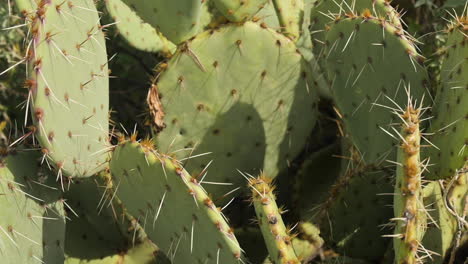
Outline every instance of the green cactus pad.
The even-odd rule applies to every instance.
[[[227,18],[231,21],[238,22],[246,21],[254,15],[267,4],[268,0],[246,0],[248,1],[242,0],[238,1],[226,0],[212,0],[220,12]]]
[[[202,11],[202,6],[207,3],[204,1],[182,0],[178,1],[156,0],[151,1],[143,0],[124,0],[122,1],[135,10],[139,17],[151,25],[164,35],[167,39],[176,44],[179,44],[194,36],[203,26],[200,22]]]
[[[319,57],[322,58],[326,57],[326,53],[324,53],[324,46],[326,39],[326,32],[328,27],[332,25],[335,18],[343,18],[352,14],[362,13],[366,9],[371,10],[376,13],[374,15],[377,17],[386,18],[399,28],[401,25],[398,14],[391,6],[388,0],[338,0],[340,1],[332,0],[320,0],[316,1],[313,1],[310,16],[310,21],[311,25],[310,29],[314,45],[314,54]]]
[[[179,151],[184,148],[195,147],[194,155],[210,152],[213,154],[188,160],[186,169],[197,175],[213,159],[213,163],[209,168],[209,173],[206,180],[214,182],[226,182],[243,186],[243,179],[236,169],[251,173],[257,173],[263,169],[270,177],[274,177],[299,153],[316,121],[316,103],[317,97],[312,83],[308,85],[309,76],[292,41],[268,29],[251,22],[247,22],[241,26],[232,25],[200,34],[169,61],[167,70],[161,74],[157,84],[153,86],[154,98],[161,98],[163,113],[155,111],[156,123],[162,131],[158,134],[157,142],[160,149],[171,152],[179,150],[176,154],[180,158],[187,157],[190,151]],[[215,195],[221,195],[233,187],[211,185],[206,188]],[[157,104],[153,104],[153,108],[159,108]]]
[[[14,0],[20,12],[24,14],[30,13],[33,9],[37,8],[37,5],[35,1],[31,0]]]
[[[24,152],[12,153],[2,159],[0,165],[0,258],[2,264],[57,263],[63,262],[64,256],[65,218],[64,206],[59,187],[55,183],[55,177],[40,169],[40,154],[36,152]]]
[[[97,11],[92,0],[75,0],[66,2],[59,0],[46,1],[42,0],[37,9],[30,25],[30,30],[32,38],[28,56],[30,68],[26,85],[29,89],[33,100],[28,100],[37,131],[36,135],[44,151],[58,170],[65,175],[75,177],[87,177],[100,170],[107,159],[108,137],[108,72],[105,42]]]
[[[440,183],[436,181],[431,181],[423,190],[424,200],[424,204],[430,216],[427,222],[427,229],[422,240],[422,244],[427,250],[431,250],[441,256],[433,255],[432,263],[437,264],[443,263],[444,258],[448,254],[457,230],[457,223],[455,218],[447,209],[446,204],[444,201],[444,195]]]
[[[292,39],[298,39],[301,34],[302,34],[301,29],[304,11],[304,0],[290,0],[286,1],[282,0],[272,0],[274,5],[281,25],[283,30],[282,30],[286,35]]]
[[[279,32],[281,31],[281,28],[277,14],[273,4],[271,1],[267,1],[262,9],[259,10],[252,19],[253,21],[257,21],[260,23],[262,23],[269,28]]]
[[[390,17],[391,21],[396,25],[400,25],[396,12],[387,1],[383,0],[337,0],[310,0],[305,2],[306,6],[304,15],[307,16],[304,20],[305,21],[309,20],[310,26],[308,29],[303,26],[303,30],[308,30],[310,31],[313,46],[312,50],[315,57],[315,61],[312,61],[313,69],[319,73],[320,81],[323,77],[323,82],[331,84],[333,79],[327,76],[325,63],[326,64],[327,55],[326,50],[326,33],[329,27],[334,23],[333,19],[337,17],[342,18],[348,14],[359,13],[366,9],[375,11],[379,17]],[[328,98],[332,97],[330,87],[325,85],[319,85],[320,90],[319,91],[321,96]],[[312,10],[308,12],[310,8]]]
[[[271,185],[271,179],[263,176],[256,178],[249,178],[249,184],[252,195],[252,200],[256,213],[258,223],[271,259],[273,263],[284,264],[300,264],[292,245],[292,238],[286,228],[282,218],[281,213],[276,203],[276,198],[273,192],[274,186]]]
[[[377,168],[370,166],[361,168],[348,165],[346,171],[329,191],[329,196],[326,202],[320,206],[313,219],[319,225],[322,236],[328,245],[333,246],[340,253],[349,257],[367,260],[372,262],[378,260],[385,252],[391,240],[382,236],[392,233],[392,229],[382,229],[381,225],[387,224],[392,216],[392,208],[388,206],[392,201],[391,193],[393,192],[391,182],[392,172],[385,168]]]
[[[458,171],[456,176],[452,180],[450,184],[450,191],[448,196],[449,202],[453,209],[458,215],[463,216],[466,204],[468,202],[467,198],[468,194],[468,161],[464,167]]]
[[[160,52],[170,54],[175,50],[175,46],[161,35],[157,30],[150,25],[142,21],[140,17],[134,12],[121,0],[105,0],[106,7],[110,14],[117,23],[117,27],[121,35],[134,47],[140,50],[151,52]]]
[[[245,254],[250,262],[251,263],[260,263],[268,257],[268,252],[263,239],[261,231],[258,227],[252,227],[244,225],[243,227],[235,230],[235,234],[242,248],[245,252]]]
[[[297,174],[292,187],[292,191],[291,195],[293,204],[292,209],[296,211],[301,219],[309,219],[316,213],[313,209],[322,203],[328,196],[328,191],[341,174],[341,159],[335,156],[340,154],[340,150],[341,142],[338,142],[319,150],[311,155],[302,165]]]
[[[388,22],[376,18],[367,10],[358,17],[336,20],[327,33],[326,43],[327,47],[326,53],[328,58],[326,64],[329,77],[333,80],[332,93],[344,122],[347,131],[361,155],[364,162],[368,164],[376,163],[378,164],[386,160],[395,160],[396,153],[393,140],[384,130],[392,132],[390,126],[398,117],[394,115],[391,109],[397,110],[406,106],[409,97],[408,93],[414,98],[421,100],[427,91],[425,69],[417,63],[421,59],[411,41],[404,35],[402,31]]]
[[[64,196],[76,215],[70,213],[66,228],[66,244],[65,251],[68,257],[83,259],[87,259],[102,258],[116,254],[130,248],[144,239],[144,237],[136,220],[132,222],[130,218],[126,214],[122,206],[113,194],[113,193],[102,174],[87,178],[75,180]]]
[[[428,154],[435,166],[431,167],[430,172],[427,176],[428,179],[441,179],[450,178],[454,175],[456,170],[462,168],[468,157],[468,113],[467,109],[468,101],[468,95],[467,91],[468,87],[468,25],[460,17],[460,21],[453,22],[453,25],[450,27],[444,55],[445,57],[441,66],[441,84],[437,92],[435,103],[433,110],[434,118],[431,125],[431,132],[435,134],[428,139],[439,149],[433,148],[429,149]]]
[[[174,263],[191,263],[197,261],[201,263],[239,263],[241,256],[241,250],[233,233],[223,217],[201,186],[181,166],[178,162],[152,149],[148,142],[142,145],[135,142],[125,142],[116,147],[110,164],[117,196],[123,203],[131,214],[138,218],[147,234]]]
[[[320,236],[320,230],[313,224],[309,222],[300,222],[297,227],[299,233],[297,237],[293,238],[293,242],[292,240],[294,250],[297,256],[302,263],[306,263],[311,260],[318,256],[318,255],[322,253],[322,248],[324,241]]]
[[[169,264],[170,262],[166,260],[158,258],[158,254],[157,249],[148,239],[144,242],[124,252],[111,256],[89,260],[90,259],[83,259],[71,257],[67,256],[67,257],[64,263],[67,264]]]

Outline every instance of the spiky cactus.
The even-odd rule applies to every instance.
[[[14,80],[16,66],[26,64],[24,113],[27,130],[9,125],[11,138],[2,143],[0,169],[0,253],[4,263],[248,263],[462,263],[468,238],[468,188],[466,111],[468,38],[466,6],[458,13],[450,14],[452,20],[429,48],[436,55],[423,55],[398,11],[387,0],[307,0],[273,1],[185,0],[181,1],[107,0],[102,4],[89,0],[15,0],[8,13],[21,12],[25,25],[24,58],[0,71],[0,75]],[[144,66],[150,54],[142,51],[157,53],[158,64],[154,65],[153,78],[143,81],[149,90],[129,88],[124,80],[113,83],[146,99],[146,128],[136,127],[129,134],[121,120],[110,120],[109,100],[114,88],[109,91],[113,54],[106,54],[119,42],[112,33],[114,26],[126,42],[118,47],[131,50],[131,56]],[[100,9],[109,11],[108,22],[101,22]],[[132,81],[142,82],[131,71],[124,74]],[[139,119],[141,112],[127,113]],[[119,112],[119,103],[114,103],[112,108]],[[10,24],[6,30],[21,28]]]

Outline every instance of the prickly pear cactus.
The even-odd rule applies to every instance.
[[[232,21],[236,22],[240,22],[245,21],[252,17],[254,15],[260,10],[267,4],[268,0],[247,0],[249,1],[242,0],[238,1],[222,0],[212,0],[215,5],[220,12],[227,18]]]
[[[123,264],[147,264],[162,263],[160,264],[171,263],[166,260],[162,259],[155,260],[158,255],[157,250],[154,245],[148,239],[146,241],[130,249],[124,253],[118,254],[111,256],[89,260],[69,257],[65,260],[64,264],[116,264],[114,263]]]
[[[75,258],[85,260],[90,260],[103,258],[117,254],[122,251],[130,249],[139,244],[147,238],[139,225],[136,219],[132,219],[125,211],[122,204],[113,195],[111,183],[109,181],[111,176],[104,173],[87,178],[75,180],[73,185],[65,192],[64,196],[70,206],[69,220],[66,227],[66,243],[65,252],[69,258]]]
[[[312,83],[308,83],[309,74],[292,41],[260,25],[250,22],[241,25],[229,25],[197,35],[193,40],[184,44],[169,62],[165,70],[152,88],[152,93],[155,122],[161,131],[157,138],[158,147],[164,151],[175,152],[180,159],[185,159],[191,151],[182,149],[195,148],[193,156],[209,152],[213,154],[189,160],[185,168],[197,176],[210,161],[215,160],[205,181],[243,185],[243,179],[237,169],[256,174],[262,169],[271,177],[275,177],[299,152],[315,123],[316,117],[316,95]],[[206,187],[216,196],[222,195],[230,189],[219,185]]]
[[[395,150],[391,139],[385,131],[391,128],[389,126],[395,119],[391,109],[397,109],[406,104],[409,93],[416,98],[422,98],[426,90],[426,73],[423,67],[418,64],[421,58],[410,40],[405,36],[403,31],[389,21],[380,19],[368,9],[359,14],[350,14],[349,18],[335,19],[335,22],[328,31],[326,39],[328,59],[326,64],[330,79],[334,79],[331,89],[341,116],[350,135],[364,162],[369,163],[378,163],[388,159],[394,160]],[[380,82],[381,78],[385,78],[385,83]],[[398,71],[393,69],[397,66]]]
[[[200,22],[202,11],[202,6],[206,5],[206,1],[201,1],[185,0],[174,2],[170,2],[163,0],[146,1],[144,0],[124,0],[122,1],[135,10],[138,15],[146,22],[150,24],[164,35],[167,39],[176,44],[178,44],[189,39],[201,30],[202,23]]]
[[[304,10],[304,0],[288,0],[290,1],[272,0],[274,5],[281,25],[285,34],[289,37],[293,39],[297,39],[301,34],[301,29]]]
[[[276,198],[273,193],[274,187],[271,183],[271,179],[263,175],[262,175],[257,178],[249,178],[249,187],[251,188],[252,196],[252,201],[257,215],[257,219],[262,233],[271,259],[274,263],[287,264],[300,263],[292,245],[292,239],[289,232],[286,228],[282,218],[281,213],[276,203]]]
[[[424,197],[424,204],[426,207],[428,215],[427,228],[422,241],[422,245],[425,249],[437,253],[432,255],[433,263],[443,263],[445,257],[450,254],[449,250],[452,245],[457,229],[457,223],[455,218],[446,207],[444,190],[441,186],[440,182],[432,181],[424,187],[423,193]]]
[[[58,263],[63,262],[64,256],[65,219],[64,202],[61,198],[60,186],[54,183],[55,176],[40,167],[41,158],[40,153],[34,151],[24,152],[11,151],[7,156],[3,157],[0,162],[0,210],[0,257],[5,264],[28,263]]]
[[[394,200],[394,218],[391,219],[395,222],[394,246],[396,263],[421,263],[421,257],[417,251],[421,252],[421,241],[426,228],[426,214],[423,201],[422,186],[421,182],[423,166],[420,159],[420,143],[421,145],[420,122],[421,108],[414,108],[411,102],[401,115],[403,120],[401,132],[402,141],[397,157],[398,166],[396,172],[396,178]]]
[[[170,54],[175,50],[175,46],[153,27],[147,23],[144,23],[138,15],[128,7],[125,3],[120,0],[106,0],[105,3],[108,11],[115,21],[117,27],[123,37],[134,47],[141,50],[151,52],[161,52],[166,54]]]
[[[69,264],[224,263],[306,263],[463,264],[468,243],[468,179],[466,155],[467,7],[463,1],[433,1],[343,0],[182,0],[178,1],[114,0],[6,0],[0,6],[0,39],[0,262],[8,264],[27,263]],[[26,71],[25,89],[16,86]],[[276,205],[285,203],[292,209],[289,213]],[[104,6],[111,15],[100,21]],[[147,139],[137,141],[138,133]],[[19,106],[16,98],[25,98]],[[453,20],[447,28],[444,21]],[[109,60],[105,51],[113,53]]]
[[[26,104],[29,108],[37,130],[36,136],[41,144],[43,153],[51,160],[53,166],[59,170],[59,174],[74,177],[87,177],[102,169],[107,158],[108,146],[108,73],[106,49],[103,30],[104,26],[100,25],[97,11],[92,0],[76,0],[64,2],[57,0],[48,1],[40,0],[34,12],[27,15],[28,25],[31,37],[28,41],[28,52],[25,59],[29,66],[29,70],[25,85],[29,90]]]
[[[116,188],[116,195],[123,203],[131,214],[139,218],[147,234],[169,258],[173,262],[189,263],[195,261],[210,263],[237,263],[241,258],[241,250],[232,230],[200,184],[186,172],[178,161],[155,150],[151,145],[151,141],[146,141],[141,144],[129,141],[120,143],[114,151],[110,166]]]
[[[468,86],[468,44],[468,23],[465,17],[459,17],[449,25],[446,45],[443,49],[440,85],[438,88],[435,107],[433,107],[434,119],[431,125],[431,132],[434,134],[429,139],[435,147],[429,149],[428,154],[432,160],[438,161],[428,175],[428,179],[442,179],[451,178],[459,168],[462,168],[467,159],[468,152],[467,147],[468,123],[466,105],[468,105],[468,96],[466,90]]]

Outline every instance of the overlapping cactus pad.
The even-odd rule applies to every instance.
[[[316,93],[312,82],[308,84],[308,72],[292,41],[287,38],[250,21],[241,26],[232,25],[200,34],[196,38],[182,46],[169,62],[167,68],[161,75],[153,89],[158,89],[165,118],[158,112],[154,114],[160,122],[161,131],[156,141],[160,149],[171,152],[186,148],[195,148],[194,155],[210,152],[213,154],[191,160],[187,165],[188,172],[199,173],[210,160],[214,160],[206,181],[225,182],[242,185],[243,179],[237,171],[238,168],[251,174],[263,169],[272,178],[297,155],[314,125],[316,118]],[[230,189],[223,188],[208,189],[217,196]],[[180,151],[176,154],[181,158],[186,157],[191,151]]]
[[[107,9],[116,22],[117,27],[122,35],[132,46],[141,50],[152,52],[162,52],[167,53],[172,52],[175,48],[174,44],[173,44],[162,36],[163,35],[150,25],[142,21],[140,17],[128,6],[121,0],[107,0],[105,1]]]
[[[264,5],[269,1],[265,0],[259,0],[241,1],[219,0],[213,0],[215,5],[223,14],[226,17],[232,21],[237,22],[246,21],[254,15],[260,10],[262,9]]]
[[[159,264],[170,263],[161,259],[156,261],[157,251],[155,251],[155,246],[148,240],[143,243],[138,245],[124,253],[116,254],[112,256],[94,259],[90,260],[68,257],[64,263],[65,264],[151,264],[155,263]]]
[[[468,245],[468,164],[467,158],[468,4],[458,1],[320,0],[4,0],[0,5],[0,33],[0,62],[0,264],[322,264],[326,263],[359,264],[466,264]]]
[[[445,205],[443,190],[438,182],[431,182],[423,189],[424,200],[424,204],[427,205],[428,214],[428,226],[423,238],[422,244],[426,249],[436,252],[440,255],[433,256],[435,263],[443,263],[443,259],[450,253],[449,251],[457,231],[457,222],[454,216],[450,212]]]
[[[350,14],[350,18],[337,18],[328,30],[326,39],[327,69],[329,78],[333,80],[331,89],[342,118],[351,137],[366,163],[377,163],[388,159],[395,160],[395,150],[391,138],[385,131],[390,130],[389,125],[397,118],[391,110],[406,105],[410,94],[416,98],[422,99],[428,88],[425,69],[418,62],[422,58],[417,52],[411,41],[405,36],[403,31],[389,21],[379,19],[368,9],[359,14]],[[385,82],[380,81],[384,78]]]
[[[40,154],[34,151],[23,152],[12,152],[0,160],[0,258],[2,263],[9,264],[22,263],[26,264],[39,263],[58,263],[63,262],[64,256],[65,217],[63,200],[61,198],[60,187],[54,184],[55,177],[40,167]]]
[[[28,102],[37,130],[37,135],[43,150],[52,161],[53,165],[63,173],[69,176],[82,177],[89,176],[100,170],[107,157],[108,135],[108,73],[106,47],[97,11],[92,0],[77,0],[64,2],[59,0],[47,1],[39,1],[35,11],[28,16],[30,20],[29,26],[32,37],[29,41],[27,58],[30,66],[26,85],[30,90]]]
[[[110,183],[107,182],[108,178],[104,175],[97,175],[92,177],[74,180],[74,183],[64,195],[73,211],[69,216],[69,220],[66,227],[67,234],[65,252],[68,258],[73,258],[90,261],[97,259],[105,258],[129,250],[142,243],[146,236],[142,231],[136,220],[131,219],[125,212],[123,207],[117,199],[113,198]],[[157,250],[156,246],[153,250]]]
[[[467,160],[468,154],[467,146],[468,142],[468,110],[467,112],[468,98],[467,90],[468,84],[468,40],[467,36],[468,32],[468,22],[464,20],[460,18],[449,26],[447,42],[443,55],[443,61],[441,71],[440,84],[436,99],[436,106],[433,110],[435,117],[431,126],[431,132],[435,134],[430,138],[435,147],[428,152],[432,160],[439,160],[428,176],[431,179],[451,178],[458,169],[462,167]]]
[[[202,24],[200,22],[202,11],[202,6],[207,4],[205,1],[199,1],[187,0],[177,1],[155,0],[151,1],[129,0],[123,0],[126,4],[135,10],[144,21],[150,24],[171,41],[178,44],[194,36],[200,29]]]
[[[241,250],[233,232],[218,209],[198,182],[187,173],[177,161],[158,152],[148,145],[129,141],[122,143],[116,148],[110,165],[116,187],[116,194],[125,205],[129,212],[137,218],[148,235],[174,263],[188,263],[195,261],[202,263],[239,263],[241,256]]]

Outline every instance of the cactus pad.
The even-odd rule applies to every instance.
[[[136,220],[132,221],[125,213],[123,207],[114,196],[103,175],[98,175],[87,178],[75,180],[73,184],[64,195],[70,206],[76,214],[70,214],[66,229],[66,244],[65,251],[68,257],[83,259],[88,259],[101,258],[113,255],[130,248],[134,245],[139,243],[143,238],[138,224]],[[100,244],[106,244],[102,247]]]
[[[364,10],[360,16],[352,15],[355,17],[336,19],[326,35],[326,53],[328,57],[326,65],[329,77],[333,80],[331,89],[347,131],[361,155],[364,162],[368,164],[381,162],[385,160],[395,160],[395,150],[391,137],[381,129],[389,130],[391,124],[396,117],[390,109],[398,110],[407,104],[408,94],[418,99],[422,98],[426,91],[426,71],[418,63],[422,57],[418,55],[414,46],[399,28],[394,26],[388,21],[378,19],[368,10]],[[383,84],[382,79],[386,80]]]
[[[147,234],[174,263],[189,263],[196,261],[203,263],[237,263],[241,257],[240,247],[233,233],[221,214],[203,189],[181,166],[178,162],[169,157],[157,152],[146,142],[142,145],[135,142],[125,142],[116,147],[110,164],[117,196],[125,205],[129,213],[137,217]]]
[[[132,7],[143,20],[151,25],[164,35],[167,39],[176,44],[183,42],[195,35],[202,27],[200,20],[202,12],[202,5],[206,5],[205,1],[182,0],[180,1],[153,0],[154,1],[140,0],[123,0],[128,6]]]
[[[103,29],[99,22],[98,14],[92,0],[75,0],[66,2],[59,0],[46,1],[41,0],[30,25],[30,30],[32,37],[28,56],[30,68],[26,85],[30,90],[28,101],[37,130],[36,136],[41,144],[43,151],[59,171],[69,176],[84,177],[89,176],[101,169],[107,158],[108,136],[108,74],[106,50],[104,39]]]
[[[377,260],[383,255],[387,248],[390,240],[381,236],[390,233],[390,229],[383,230],[381,225],[386,224],[392,216],[392,209],[386,205],[392,203],[392,198],[388,193],[392,193],[391,174],[386,168],[376,168],[368,166],[363,168],[357,167],[353,168],[349,167],[330,190],[328,199],[320,208],[314,219],[319,225],[323,239],[330,245],[333,245],[339,253],[354,258],[364,259],[372,262]]]
[[[248,1],[242,0],[238,1],[226,0],[212,0],[218,9],[224,16],[230,20],[235,22],[239,22],[246,21],[254,15],[261,9],[262,9],[265,4],[267,4],[268,0],[246,0]]]
[[[65,216],[63,201],[58,186],[55,186],[55,177],[40,169],[40,154],[36,152],[20,152],[10,154],[1,160],[0,167],[0,211],[0,256],[1,262],[6,264],[58,263],[63,262],[64,256]]]
[[[302,34],[301,29],[303,17],[304,9],[304,0],[290,0],[286,1],[280,0],[273,0],[274,5],[281,25],[285,34],[292,39],[298,39],[301,34]]]
[[[150,25],[143,22],[139,16],[120,0],[105,0],[106,6],[110,14],[117,23],[117,27],[121,35],[134,47],[141,50],[151,52],[161,52],[169,54],[175,50],[175,46],[161,35],[157,30]]]
[[[169,264],[170,262],[166,260],[162,259],[156,259],[158,255],[157,248],[148,239],[144,242],[124,252],[111,256],[100,258],[90,260],[70,257],[67,257],[64,264]]]
[[[443,192],[440,183],[435,181],[436,182],[431,182],[423,188],[424,204],[427,208],[429,215],[427,229],[422,240],[422,244],[426,249],[436,253],[438,255],[433,255],[433,263],[440,264],[438,263],[443,263],[443,260],[448,253],[457,231],[457,224],[456,220],[453,216],[447,209]]]
[[[467,160],[468,154],[467,146],[468,142],[468,113],[467,109],[468,101],[468,95],[467,91],[468,87],[468,30],[467,19],[460,18],[450,26],[443,60],[441,68],[441,84],[437,92],[433,112],[435,116],[431,126],[431,132],[435,134],[430,138],[431,142],[439,149],[432,148],[427,152],[432,161],[437,161],[427,176],[430,179],[441,179],[450,178],[454,176],[456,170],[461,169]]]
[[[360,13],[366,9],[374,11],[376,16],[382,18],[386,17],[395,25],[400,26],[398,14],[390,5],[389,1],[385,0],[338,0],[340,1],[332,0],[321,0],[317,1],[313,1],[310,16],[310,22],[311,26],[310,28],[314,45],[314,54],[319,58],[326,58],[325,48],[326,34],[327,28],[333,24],[333,18],[343,18],[351,14]]]
[[[316,121],[316,103],[317,97],[313,86],[306,83],[309,75],[303,65],[303,61],[292,41],[266,28],[251,22],[247,22],[241,26],[231,25],[200,34],[176,53],[168,63],[166,71],[161,74],[157,84],[153,86],[154,98],[161,98],[164,116],[157,112],[152,112],[161,130],[156,141],[163,151],[174,151],[186,148],[195,147],[194,155],[209,152],[213,154],[189,160],[186,167],[190,172],[198,174],[212,158],[213,162],[209,169],[208,181],[227,182],[243,186],[243,178],[238,174],[237,169],[251,173],[257,173],[263,169],[271,177],[275,177],[279,171],[287,166],[287,162],[293,159],[303,146]],[[212,189],[209,185],[208,190],[216,196],[230,189]],[[177,151],[180,158],[187,156],[189,152]],[[160,109],[157,104],[153,104],[153,108]]]

